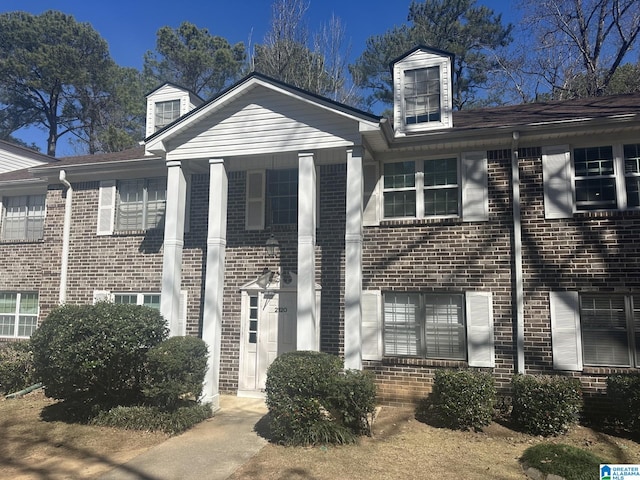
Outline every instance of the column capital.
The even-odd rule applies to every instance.
[[[170,161],[166,161],[166,165],[168,168],[175,167],[181,167],[181,161],[179,160],[168,160]]]
[[[222,158],[210,158],[209,161],[209,165],[220,164],[224,164],[224,159]]]
[[[314,157],[315,155],[316,154],[312,151],[302,151],[298,152],[298,158],[303,158]]]

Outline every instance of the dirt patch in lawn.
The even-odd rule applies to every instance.
[[[451,478],[478,479],[524,479],[524,474],[518,460],[527,447],[545,441],[564,443],[588,450],[613,463],[640,463],[640,444],[628,438],[607,434],[579,425],[565,435],[550,439],[521,434],[500,423],[493,423],[481,432],[453,431],[417,421],[413,410],[383,407],[376,419],[373,438],[364,438],[356,445],[337,447],[292,448],[269,444],[232,475],[233,480],[256,479],[318,480],[342,478],[371,480]],[[37,392],[16,400],[0,400],[0,478],[25,479],[87,479],[94,478],[167,439],[166,435],[42,420],[41,411],[56,402]],[[262,427],[269,424],[263,419],[257,426]]]
[[[23,479],[86,479],[93,478],[134,457],[151,447],[169,438],[165,434],[122,430],[54,421],[43,421],[40,416],[42,409],[57,402],[47,398],[39,391],[14,400],[0,400],[0,478]]]
[[[370,480],[451,478],[468,479],[521,479],[526,477],[518,460],[525,449],[543,441],[565,443],[589,450],[613,463],[640,463],[640,445],[632,440],[601,433],[589,428],[578,426],[565,435],[549,439],[521,434],[499,423],[493,423],[481,432],[454,431],[419,422],[415,419],[413,409],[382,408],[374,426],[374,437],[362,439],[358,445],[336,447],[292,448],[269,444],[232,476],[232,480],[257,479],[317,480],[342,478]]]

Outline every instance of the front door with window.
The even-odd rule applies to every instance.
[[[276,357],[283,353],[295,350],[296,346],[296,291],[278,291],[264,290],[262,291],[247,291],[243,292],[240,364],[239,381],[239,394],[243,395],[260,394],[265,387],[267,369]]]

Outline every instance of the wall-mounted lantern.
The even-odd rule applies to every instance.
[[[272,233],[269,238],[266,242],[266,247],[267,255],[270,257],[276,257],[278,256],[280,252],[280,248],[279,243]]]

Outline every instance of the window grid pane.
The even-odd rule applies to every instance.
[[[116,231],[135,231],[152,229],[161,226],[164,220],[166,204],[166,178],[155,178],[153,179],[139,179],[119,181],[118,184],[116,226]]]
[[[416,217],[416,169],[415,162],[411,161],[403,162],[389,163],[384,165],[384,218],[405,217]]]
[[[424,160],[424,208],[425,216],[446,215],[458,215],[459,209],[458,160],[455,158],[446,159]]]
[[[603,297],[599,296],[582,295],[580,309],[583,343],[583,353],[585,365],[630,366],[630,359],[624,297],[620,296]]]
[[[632,323],[634,331],[635,351],[635,365],[636,367],[640,366],[640,296],[635,296],[632,298],[633,310],[633,321]]]
[[[180,115],[180,100],[171,100],[173,101],[160,102],[156,103],[155,108],[155,124],[156,130],[160,129],[177,119]]]
[[[269,170],[267,173],[267,190],[268,200],[267,204],[268,212],[267,217],[269,225],[289,225],[297,223],[298,209],[298,169],[287,169],[285,170]]]
[[[440,121],[441,116],[440,97],[440,79],[439,66],[406,71],[404,71],[404,78],[405,121],[407,125],[415,124],[425,122],[435,122]]]
[[[143,305],[158,310],[160,310],[160,295],[154,294],[145,294],[143,297]]]
[[[574,149],[575,183],[576,195],[576,209],[581,210],[610,209],[617,206],[614,168],[613,149],[610,145],[601,147],[579,148]]]
[[[464,360],[466,356],[466,347],[463,311],[463,295],[426,295],[425,300],[425,333],[426,357]]]
[[[422,355],[423,349],[421,342],[422,336],[418,319],[419,315],[419,296],[414,294],[401,294],[387,293],[384,297],[384,350],[386,355],[409,356],[415,356]]]
[[[625,179],[627,198],[627,206],[630,208],[635,208],[640,207],[640,144],[634,144],[630,145],[624,145],[624,157]]]
[[[38,294],[33,292],[19,293],[0,292],[0,336],[9,337],[29,337],[35,330],[37,326],[38,306]]]
[[[23,240],[32,241],[42,239],[45,214],[45,195],[30,195],[26,196],[7,197],[4,199],[5,207],[4,218],[2,224],[2,240]]]
[[[119,304],[131,304],[136,305],[137,303],[138,295],[136,294],[114,294],[114,303]]]

